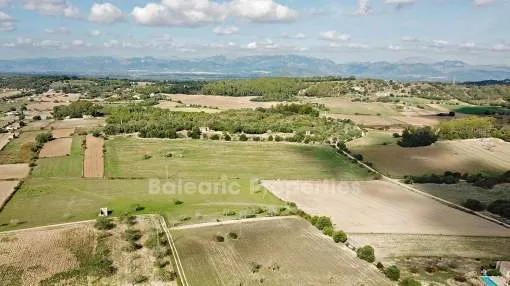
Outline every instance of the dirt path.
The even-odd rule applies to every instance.
[[[171,248],[176,266],[178,273],[182,286],[188,286],[190,285],[185,274],[183,266],[173,238],[169,230],[166,222],[164,218],[160,216],[160,220],[161,226],[165,232]]]
[[[172,227],[171,230],[179,230],[197,228],[216,226],[228,225],[233,224],[239,224],[260,221],[261,221],[281,220],[283,218],[281,217],[258,217],[260,218],[242,219],[236,220],[232,220],[217,222],[212,222],[197,224],[180,226],[176,227]]]

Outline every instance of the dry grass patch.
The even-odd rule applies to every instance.
[[[313,215],[323,215],[330,216],[339,229],[343,229],[349,233],[380,233],[460,235],[485,236],[510,236],[510,229],[452,208],[426,197],[389,182],[381,181],[322,182],[306,181],[263,181],[263,185],[279,198],[296,203],[298,207]]]
[[[27,177],[30,171],[30,168],[28,164],[7,164],[5,165],[0,165],[0,180],[19,179],[21,179]]]
[[[100,127],[105,125],[105,119],[103,118],[89,118],[85,119],[79,118],[77,119],[71,119],[59,120],[54,122],[49,126],[55,129],[60,129],[81,128],[91,128]]]
[[[37,285],[44,280],[48,279],[57,274],[65,272],[73,269],[79,267],[79,260],[74,252],[78,249],[85,252],[93,252],[94,236],[94,231],[91,225],[87,224],[82,224],[78,226],[41,230],[26,231],[8,234],[0,234],[0,281],[4,282],[9,281],[4,285]],[[68,285],[77,284],[68,281]]]
[[[172,106],[175,107],[178,100],[179,101],[188,105],[200,105],[206,107],[211,107],[218,108],[222,110],[237,109],[250,108],[254,109],[258,107],[270,107],[273,105],[279,104],[279,102],[257,102],[250,100],[257,97],[236,97],[224,96],[202,95],[193,95],[177,94],[167,95],[174,103],[169,103],[162,105],[167,107],[162,108],[167,108]]]
[[[89,134],[86,138],[86,147],[84,157],[84,177],[89,178],[100,178],[104,176],[104,155],[103,153],[104,139],[99,137],[95,137]]]
[[[185,274],[190,285],[270,285],[274,286],[287,285],[394,285],[371,265],[357,258],[353,252],[341,244],[335,244],[332,239],[323,235],[309,223],[299,218],[291,217],[272,220],[260,221],[250,221],[239,223],[177,230],[173,230],[175,243],[182,263]],[[217,236],[221,236],[225,239],[221,243]],[[238,236],[230,236],[231,232]]]
[[[1,210],[15,191],[15,187],[19,184],[19,181],[0,181],[0,210]]]
[[[39,155],[40,158],[49,158],[66,156],[70,155],[72,143],[72,138],[61,138],[59,139],[55,139],[44,144],[44,145]]]
[[[74,128],[71,128],[67,129],[58,129],[52,130],[52,134],[54,138],[60,138],[71,137],[73,134],[75,130]]]
[[[8,143],[13,137],[13,134],[11,133],[0,133],[0,150],[2,150]]]
[[[375,168],[382,172],[391,176],[400,177],[407,175],[420,175],[434,173],[442,173],[446,171],[455,171],[463,173],[494,172],[503,172],[510,169],[510,143],[497,139],[490,138],[486,139],[476,139],[445,141],[440,141],[430,146],[413,148],[403,148],[397,145],[377,146],[351,146],[351,151],[362,154],[366,161],[373,163]]]

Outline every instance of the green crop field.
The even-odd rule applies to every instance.
[[[106,141],[106,176],[114,178],[157,178],[218,179],[222,177],[248,179],[254,178],[267,179],[332,179],[347,180],[366,179],[369,175],[366,170],[335,154],[332,148],[322,145],[304,145],[280,143],[256,142],[227,142],[196,140],[176,140],[134,139],[118,137],[117,138]],[[171,153],[171,157],[165,156]]]
[[[71,152],[69,156],[50,158],[43,158],[37,161],[37,166],[33,169],[32,173],[33,177],[43,178],[46,177],[81,177],[83,172],[83,161],[82,140],[85,138],[82,136],[74,136],[71,148]]]
[[[140,204],[144,209],[139,213],[160,213],[166,215],[169,221],[178,222],[182,221],[191,222],[211,221],[219,218],[223,219],[225,211],[235,211],[234,217],[239,217],[257,207],[264,207],[269,210],[275,210],[285,204],[260,186],[258,179],[368,179],[369,172],[335,154],[332,148],[326,146],[302,145],[281,143],[229,142],[181,140],[155,140],[118,137],[106,141],[106,161],[107,179],[81,179],[83,157],[81,147],[82,136],[74,136],[71,156],[38,160],[38,166],[34,168],[33,173],[0,214],[0,230],[67,222],[95,218],[100,207],[109,207],[115,216],[134,209],[133,204]],[[171,153],[171,157],[164,156]]]
[[[35,144],[35,138],[38,134],[44,131],[30,131],[28,132],[22,132],[19,137],[12,141],[7,144],[4,149],[0,150],[0,164],[28,163],[30,160],[31,151],[31,147]]]

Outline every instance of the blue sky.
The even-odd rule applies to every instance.
[[[461,60],[474,64],[493,64],[510,65],[510,0],[299,0],[111,0],[107,1],[91,0],[0,0],[0,59],[43,57],[81,56],[110,56],[127,57],[138,56],[198,58],[219,55],[231,57],[266,54],[297,54],[331,59],[337,62],[390,61],[412,60],[416,61]]]

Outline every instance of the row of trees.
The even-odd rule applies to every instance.
[[[260,79],[242,80],[229,80],[210,82],[205,85],[202,89],[202,93],[209,95],[216,95],[240,97],[243,96],[258,96],[260,101],[287,101],[292,100],[298,93],[302,89],[307,85],[303,80],[295,78],[258,78]]]
[[[283,105],[270,108],[259,108],[255,110],[231,110],[213,114],[203,113],[174,112],[157,108],[136,105],[108,108],[107,110],[110,115],[107,119],[105,134],[138,133],[143,137],[166,138],[177,138],[177,132],[183,130],[192,131],[202,127],[207,127],[216,131],[222,131],[232,133],[262,134],[269,131],[283,133],[293,133],[304,140],[307,132],[312,133],[308,136],[312,141],[321,142],[333,137],[343,140],[352,139],[361,136],[361,130],[348,121],[319,117],[316,110],[307,105],[303,106],[295,104]]]

